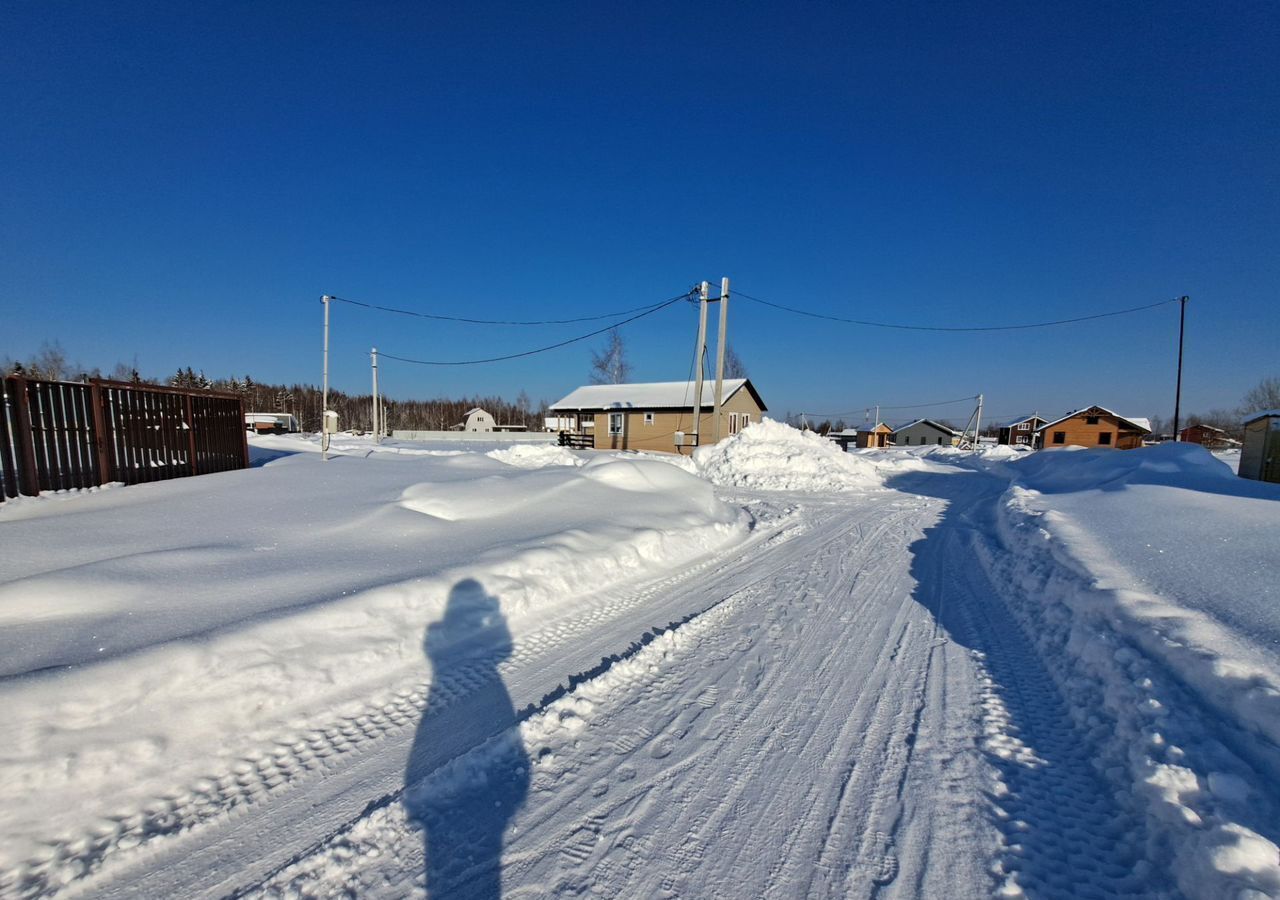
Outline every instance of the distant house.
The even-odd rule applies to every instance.
[[[1036,414],[1016,418],[998,426],[997,443],[1003,445],[1035,447],[1036,443],[1037,433],[1040,428],[1046,424],[1046,420]]]
[[[553,419],[558,429],[575,440],[595,449],[637,449],[687,453],[693,449],[695,382],[676,382],[594,385],[580,387],[549,407],[548,426]],[[726,379],[723,383],[720,435],[725,438],[760,420],[767,408],[749,379]],[[704,445],[715,441],[714,400],[714,381],[703,384],[699,442]]]
[[[1204,424],[1195,424],[1183,429],[1179,435],[1179,441],[1197,444],[1213,449],[1223,448],[1235,443],[1229,436],[1225,430]]]
[[[1238,472],[1241,477],[1257,480],[1280,483],[1280,410],[1269,410],[1256,413],[1244,422],[1245,432]]]
[[[257,434],[271,434],[296,433],[300,431],[297,418],[293,414],[283,413],[245,413],[245,424],[246,430]]]
[[[895,430],[892,434],[892,441],[897,446],[921,446],[925,445],[954,446],[959,443],[959,435],[954,429],[929,419],[918,419]]]
[[[842,431],[829,433],[827,437],[839,443],[842,450],[848,451],[850,443],[859,449],[888,447],[891,443],[892,429],[881,421],[874,425],[867,423],[855,428],[847,428]]]
[[[1145,436],[1151,433],[1149,422],[1144,418],[1126,418],[1100,406],[1091,406],[1045,424],[1037,430],[1040,446],[1047,448],[1066,446],[1080,446],[1093,448],[1130,449],[1141,447]]]
[[[495,432],[495,421],[492,415],[480,408],[473,408],[465,413],[465,417],[463,422],[453,425],[450,430],[454,431],[477,432]]]

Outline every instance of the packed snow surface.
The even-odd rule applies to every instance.
[[[690,458],[477,444],[441,450],[343,437],[324,463],[313,438],[254,438],[252,470],[0,503],[0,698],[7,724],[0,750],[0,897],[440,896],[1222,898],[1280,897],[1280,624],[1276,621],[1280,487],[1241,481],[1199,447],[1039,453],[912,448],[846,453],[820,438],[765,421]]]
[[[863,490],[879,486],[881,481],[874,464],[863,457],[843,452],[837,444],[812,432],[801,431],[779,422],[765,419],[718,443],[696,449],[693,457],[699,474],[716,485],[777,491],[823,492],[837,490]]]

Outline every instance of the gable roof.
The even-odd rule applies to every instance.
[[[1280,409],[1272,409],[1255,412],[1251,414],[1241,423],[1246,425],[1263,418],[1280,417]]]
[[[1105,414],[1117,419],[1139,431],[1151,433],[1149,419],[1142,417],[1124,417],[1106,408],[1094,405],[1079,409],[1039,427],[1036,431],[1043,431],[1066,420],[1079,416],[1089,414],[1092,410],[1097,410],[1099,414]]]
[[[693,409],[696,382],[688,381],[672,382],[590,385],[579,387],[548,408],[552,410]],[[744,387],[763,411],[767,408],[749,380],[745,379],[725,379],[723,383],[723,400],[726,402]],[[702,406],[708,409],[714,405],[714,379],[703,383]]]
[[[924,418],[920,418],[894,429],[894,434],[920,424],[927,425],[949,436],[956,436],[960,433],[947,426],[930,419]]]
[[[487,414],[484,409],[478,408],[473,408],[464,413],[464,417],[468,417],[476,413],[483,413]]]
[[[1032,414],[1015,418],[1002,422],[993,424],[996,428],[1011,428],[1021,423],[1033,420],[1038,420],[1042,422],[1047,421],[1037,414]]]
[[[886,429],[892,434],[892,429],[885,422],[879,422],[872,424],[865,421],[862,425],[856,426],[852,433],[872,433],[877,431],[882,428]]]
[[[1183,429],[1184,432],[1196,428],[1214,432],[1221,434],[1225,434],[1225,430],[1214,426],[1202,423],[1190,424]]]

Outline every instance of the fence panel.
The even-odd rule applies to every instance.
[[[115,382],[55,382],[11,376],[0,380],[0,500],[41,491],[82,488],[116,481],[131,484],[249,467],[242,398],[236,395]]]

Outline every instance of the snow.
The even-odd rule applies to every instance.
[[[760,490],[813,492],[837,490],[863,490],[880,486],[880,479],[873,464],[858,456],[845,453],[833,442],[812,432],[801,431],[779,422],[765,419],[718,443],[696,449],[693,457],[699,474],[716,485],[751,488]]]
[[[338,437],[326,463],[313,437],[252,437],[253,469],[144,485],[48,495],[0,504],[0,695],[8,728],[0,752],[0,896],[512,896],[1259,897],[1280,895],[1280,543],[1280,486],[1244,481],[1202,448],[1178,443],[1131,451],[904,448],[844,453],[828,440],[766,420],[692,456],[574,451],[547,445],[450,444],[448,450]]]
[[[580,387],[550,406],[549,410],[663,409],[690,408],[694,405],[696,382],[670,382],[592,385]],[[723,400],[727,400],[747,383],[747,379],[725,379],[722,386]],[[702,405],[708,408],[714,403],[714,381],[703,382]]]

